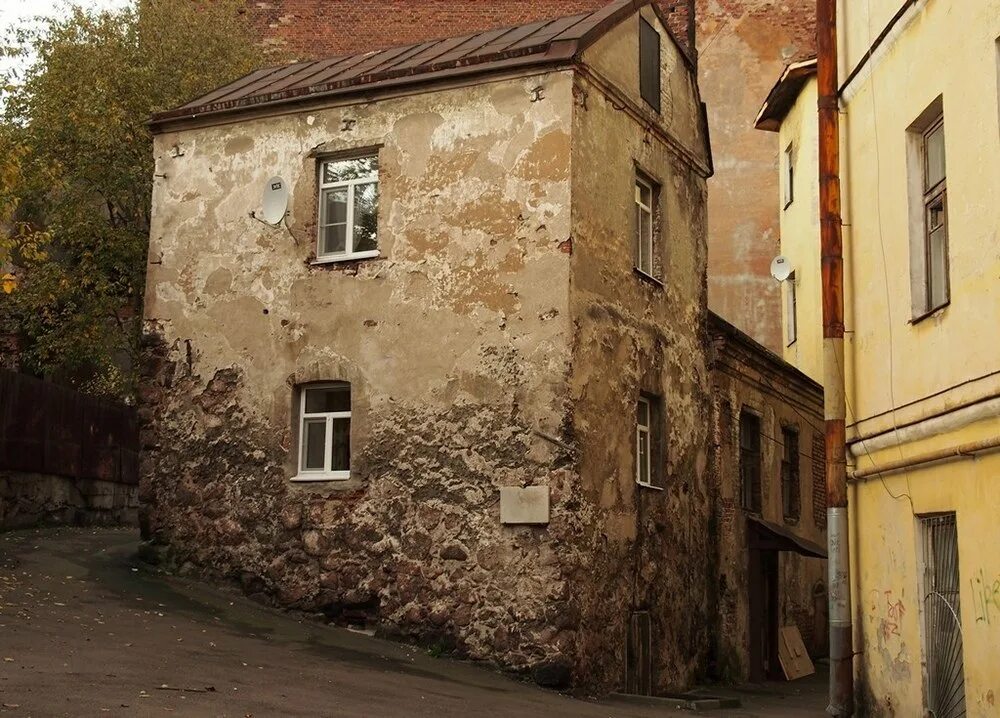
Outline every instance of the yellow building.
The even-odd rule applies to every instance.
[[[1000,77],[1000,0],[872,0],[838,3],[845,278],[847,435],[857,715],[1000,716],[1000,531],[995,522],[1000,512]],[[817,380],[822,378],[815,62],[789,66],[760,111],[757,127],[778,132],[781,173],[781,249],[795,275],[783,283],[786,359]]]

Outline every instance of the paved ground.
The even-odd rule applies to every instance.
[[[310,622],[301,622],[238,597],[190,581],[156,576],[133,558],[137,539],[132,531],[63,529],[0,534],[0,713],[27,716],[290,716],[433,716],[443,718],[476,715],[592,718],[645,718],[692,715],[655,706],[585,702],[544,691],[464,663],[430,657],[421,650]],[[822,680],[809,680],[741,693],[745,709],[709,713],[718,716],[822,716]]]

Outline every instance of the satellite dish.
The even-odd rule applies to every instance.
[[[773,278],[780,282],[786,281],[793,271],[791,263],[785,256],[777,256],[772,261],[770,268],[770,272]]]
[[[276,225],[282,221],[286,213],[288,201],[288,192],[287,185],[281,177],[275,176],[266,181],[263,196],[263,207],[261,215],[261,219],[269,224]]]

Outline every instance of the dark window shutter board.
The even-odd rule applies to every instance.
[[[660,35],[652,25],[640,16],[640,56],[639,60],[640,70],[640,92],[642,99],[658,113],[661,111]]]
[[[652,695],[651,648],[651,633],[650,616],[648,611],[636,611],[630,616],[626,650],[626,679],[625,692],[629,694],[642,695]]]

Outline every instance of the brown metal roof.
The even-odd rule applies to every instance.
[[[473,34],[358,54],[259,70],[177,108],[155,115],[152,121],[153,129],[167,121],[233,112],[245,108],[287,104],[306,98],[344,94],[361,90],[390,88],[421,82],[568,62],[609,30],[652,0],[615,0],[609,4],[592,12],[519,26],[495,29]]]
[[[790,110],[803,86],[816,73],[817,59],[813,57],[788,65],[777,82],[770,92],[759,112],[755,122],[755,129],[777,132],[780,128],[781,122]]]

